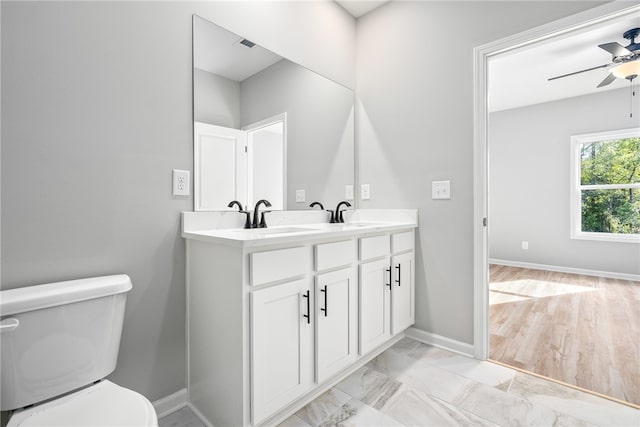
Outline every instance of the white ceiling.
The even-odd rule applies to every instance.
[[[617,42],[625,46],[629,42],[621,34],[631,28],[640,27],[640,14],[634,14],[578,30],[497,56],[489,61],[489,111],[497,111],[625,87],[629,85],[628,80],[618,79],[608,86],[598,89],[597,85],[608,75],[608,69],[599,69],[549,82],[547,78],[609,63],[612,55],[597,46],[602,43]],[[257,45],[250,49],[240,44],[242,37],[197,16],[194,23],[194,67],[240,82],[283,58]],[[354,14],[363,14],[387,1],[368,1],[340,0],[340,4],[355,8]]]
[[[610,73],[608,68],[594,70],[548,82],[548,78],[606,64],[611,62],[611,55],[597,46],[607,42],[617,42],[624,46],[628,45],[629,41],[623,38],[622,34],[629,29],[640,27],[640,14],[631,15],[575,31],[507,53],[500,55],[489,61],[489,111],[497,111],[535,104],[629,86],[629,81],[617,78],[612,84],[598,89],[597,85]]]
[[[352,15],[356,18],[358,18],[376,8],[389,1],[389,0],[376,1],[372,0],[334,0]]]
[[[199,17],[195,17],[194,24],[194,67],[225,77],[234,81],[241,82],[252,75],[283,59],[278,55],[257,45],[249,48],[239,43],[243,38],[219,26]]]

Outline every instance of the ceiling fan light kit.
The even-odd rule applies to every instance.
[[[614,67],[611,71],[615,77],[619,78],[623,78],[631,80],[636,77],[640,74],[640,60],[636,60],[629,62],[625,62]]]
[[[623,34],[624,38],[631,42],[625,47],[616,42],[612,42],[601,44],[598,46],[612,55],[612,58],[610,63],[566,74],[554,77],[548,79],[549,81],[571,76],[596,69],[613,67],[607,77],[598,84],[598,88],[609,85],[618,78],[626,79],[631,81],[640,74],[640,43],[635,43],[635,38],[640,35],[640,28],[634,28],[627,31]]]

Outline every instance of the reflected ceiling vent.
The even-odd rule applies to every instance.
[[[249,48],[253,48],[255,45],[256,44],[247,39],[242,39],[239,43]]]

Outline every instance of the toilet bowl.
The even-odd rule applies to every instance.
[[[96,384],[59,398],[54,399],[38,405],[14,412],[6,427],[34,427],[38,426],[57,427],[85,427],[89,426],[102,427],[129,427],[134,426],[154,427],[158,425],[155,410],[149,401],[140,394],[117,385],[107,380],[103,380]]]
[[[123,322],[126,293],[133,287],[127,275],[114,275],[18,288],[0,292],[0,334],[1,392],[0,409],[13,411],[6,427],[61,426],[132,426],[157,427],[157,417],[152,404],[141,394],[118,385],[104,378],[115,369]]]

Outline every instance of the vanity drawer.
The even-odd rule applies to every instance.
[[[291,248],[260,252],[250,253],[250,283],[254,286],[302,275],[307,273],[311,270],[310,261],[310,248],[306,247],[295,247]]]
[[[392,252],[396,253],[414,249],[414,243],[415,239],[414,234],[414,230],[406,232],[392,234]]]
[[[332,243],[315,245],[315,259],[316,271],[320,271],[332,268],[343,266],[350,264],[355,260],[356,252],[355,240],[349,240]]]
[[[380,235],[382,236],[377,236],[362,238],[360,240],[360,260],[366,260],[374,258],[383,256],[388,254],[390,249],[390,235]]]

